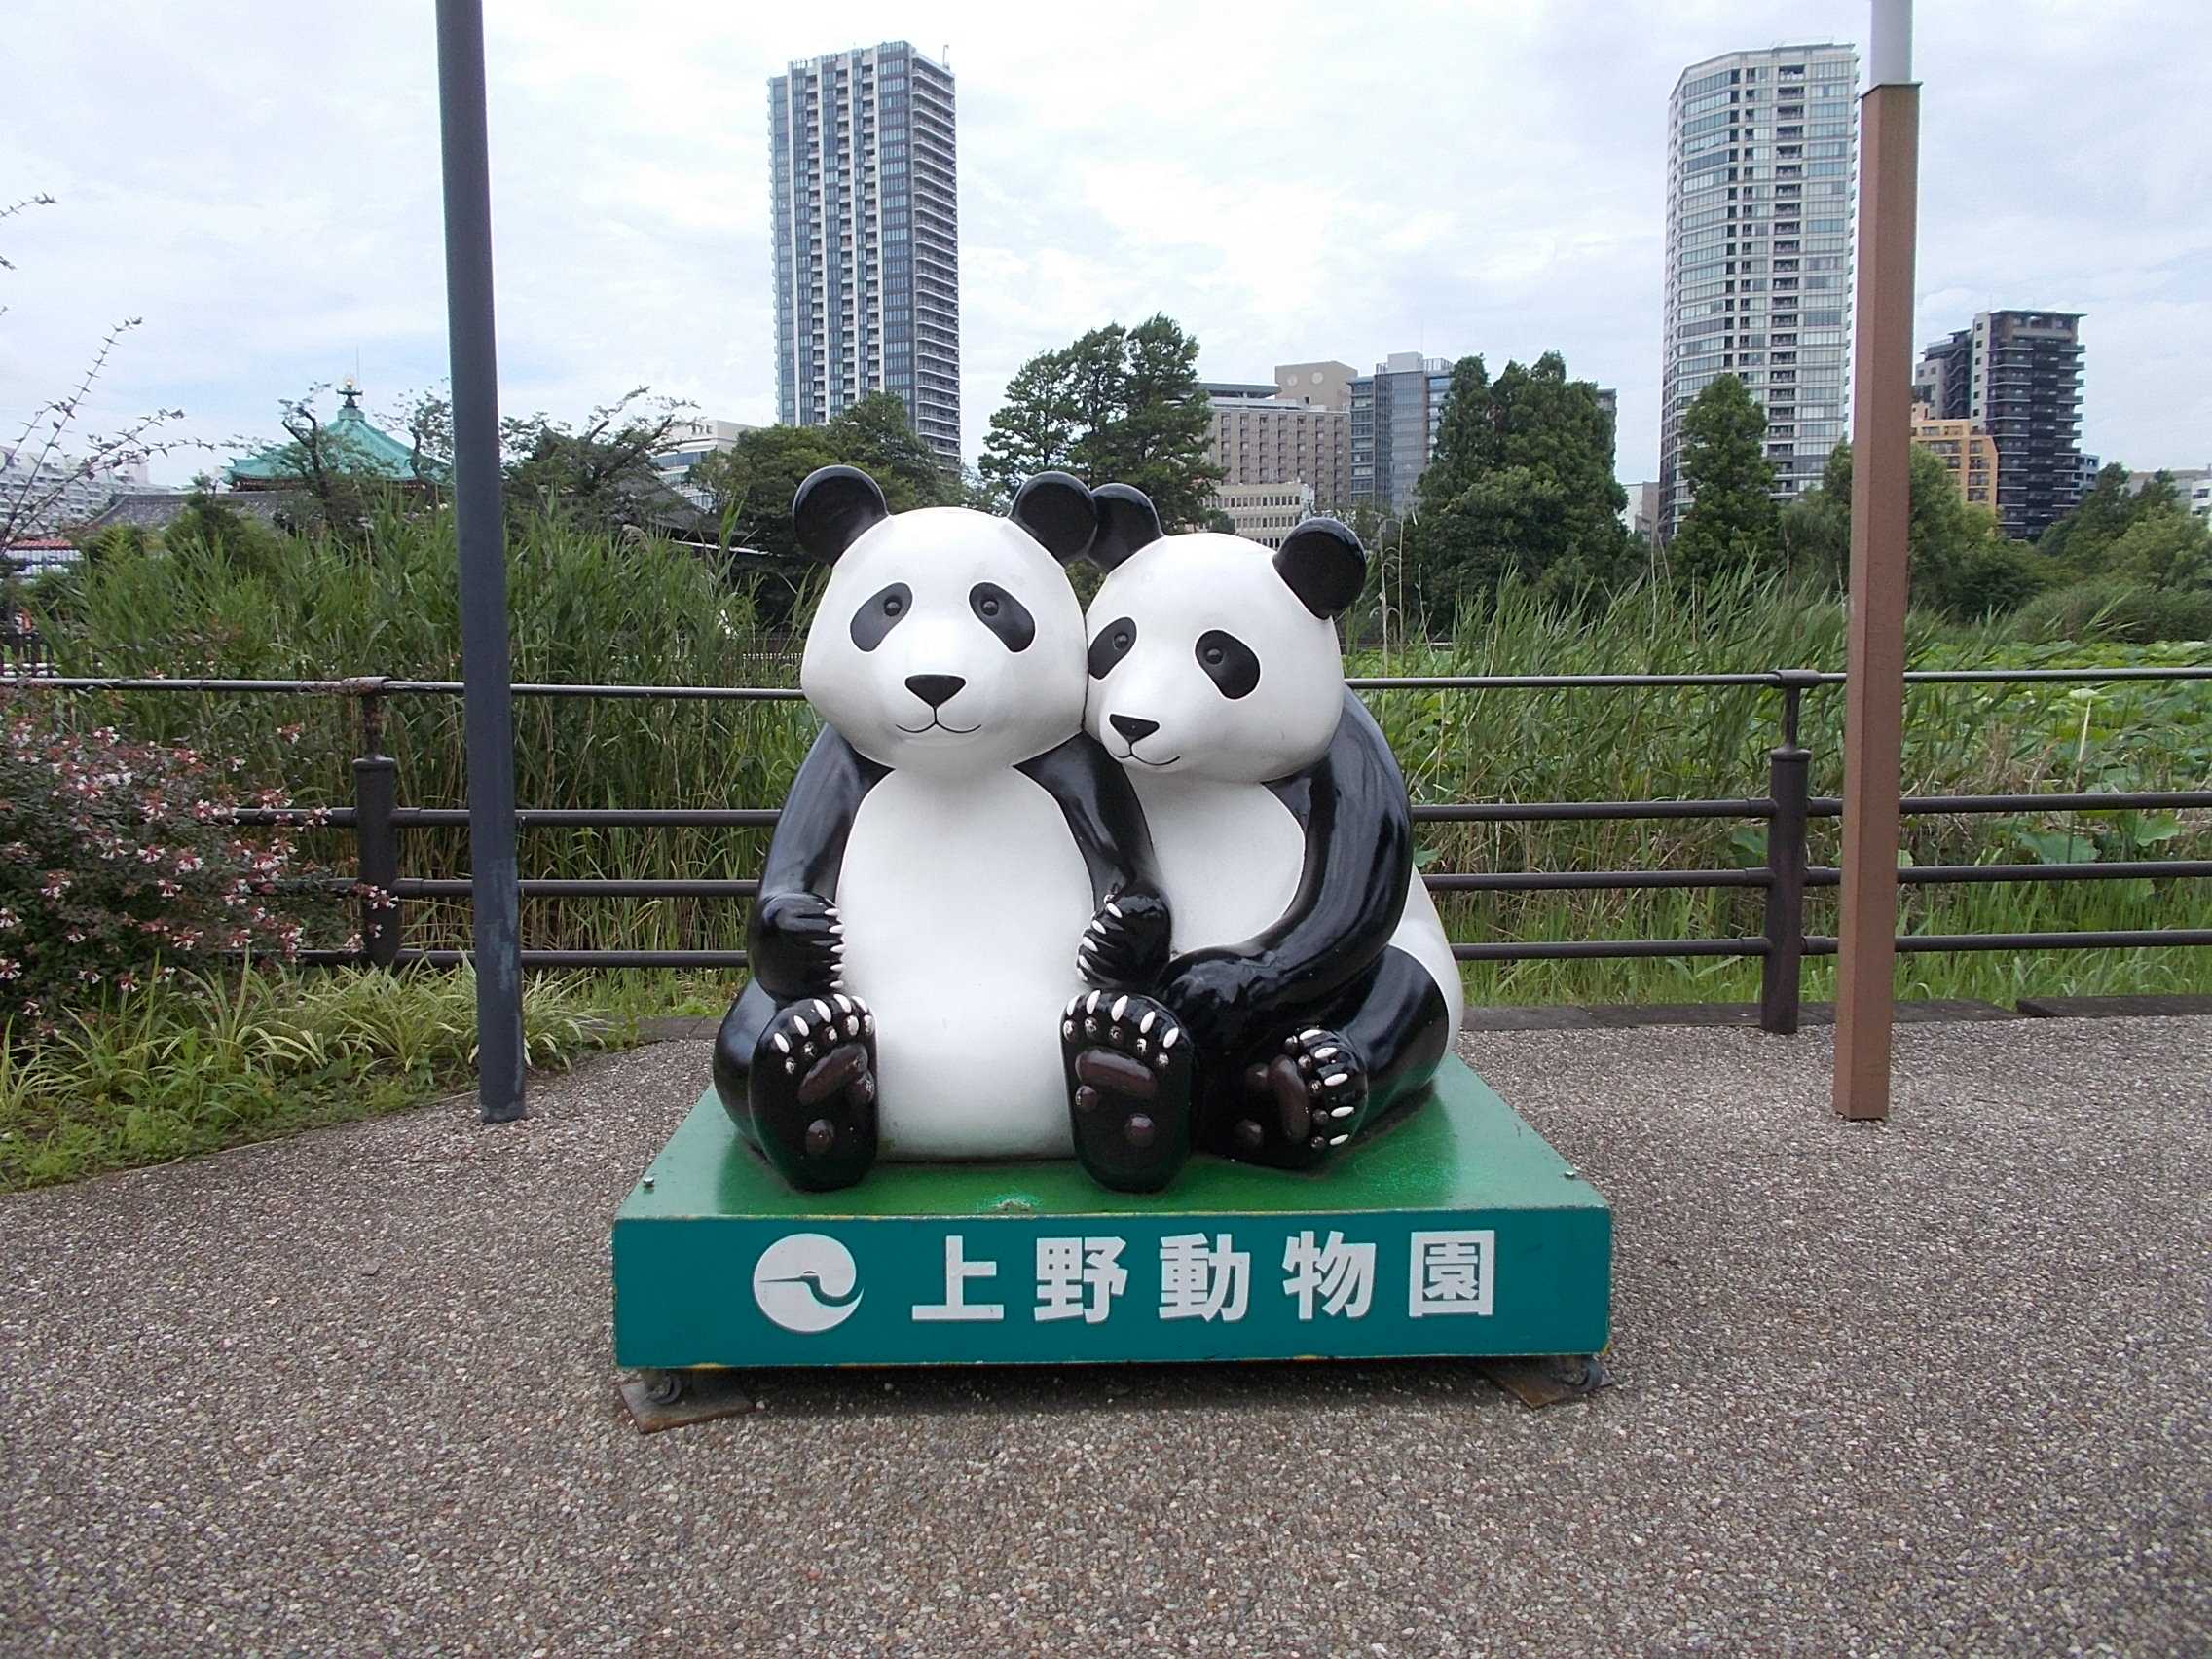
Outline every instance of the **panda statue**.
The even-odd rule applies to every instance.
[[[1129,773],[1143,807],[1170,912],[1173,957],[1157,991],[1198,1047],[1195,1143],[1224,1156],[1287,1168],[1309,1168],[1398,1107],[1421,1100],[1462,1016],[1464,989],[1434,905],[1413,866],[1410,804],[1402,775],[1374,718],[1346,687],[1335,620],[1362,588],[1366,558],[1356,535],[1332,518],[1308,519],[1274,551],[1229,535],[1200,533],[1164,537],[1150,500],[1128,486],[1103,485],[1093,498],[1101,522],[1089,556],[1108,572],[1088,609],[1088,729]]]
[[[1087,656],[1081,606],[1059,563],[1085,555],[1098,526],[1092,493],[1068,474],[1043,473],[1021,487],[1010,520],[956,507],[891,513],[867,475],[841,465],[813,472],[798,489],[792,513],[801,547],[832,568],[803,647],[800,688],[826,724],[793,782],[767,855],[749,936],[753,976],[718,1033],[715,1088],[740,1129],[795,1187],[821,1191],[857,1183],[876,1160],[1066,1157],[1093,1124],[1086,1163],[1105,1174],[1179,1161],[1188,1145],[1192,1052],[1172,1015],[1135,991],[1165,964],[1169,926],[1130,781],[1082,730]],[[1099,1115],[1100,1093],[1110,1084],[1118,1111]]]

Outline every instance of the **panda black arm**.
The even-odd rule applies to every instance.
[[[1147,824],[1125,771],[1088,734],[1080,733],[1015,768],[1049,793],[1058,804],[1086,866],[1099,911],[1083,942],[1083,964],[1087,977],[1099,985],[1150,984],[1166,963],[1170,925]]]
[[[861,801],[888,770],[863,756],[833,728],[825,728],[812,746],[790,790],[766,860],[749,932],[750,962],[754,978],[781,1002],[835,988],[842,943],[833,903],[849,832]]]
[[[1403,777],[1377,722],[1349,690],[1332,745],[1315,765],[1272,787],[1305,829],[1306,850],[1300,884],[1281,919],[1239,944],[1187,953],[1171,964],[1163,996],[1207,1040],[1237,1046],[1254,1039],[1273,1012],[1318,1002],[1365,971],[1387,944],[1401,918],[1413,872],[1411,811]]]

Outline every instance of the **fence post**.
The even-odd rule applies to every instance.
[[[395,888],[400,866],[394,814],[396,807],[396,760],[383,752],[385,703],[383,678],[350,681],[359,705],[361,753],[353,761],[358,883],[360,888],[362,956],[375,967],[389,968],[395,964],[401,942],[402,919]]]
[[[1809,805],[1809,752],[1798,742],[1801,697],[1806,685],[1819,682],[1807,670],[1784,670],[1776,675],[1784,694],[1783,740],[1770,754],[1770,797],[1773,811],[1768,821],[1766,864],[1770,878],[1766,893],[1764,934],[1768,948],[1762,964],[1760,1026],[1770,1034],[1795,1035],[1800,1021]]]

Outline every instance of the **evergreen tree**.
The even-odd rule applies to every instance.
[[[1613,475],[1613,428],[1591,382],[1569,380],[1561,354],[1549,351],[1529,368],[1511,361],[1493,383],[1480,355],[1457,362],[1440,418],[1435,453],[1420,481],[1412,545],[1413,580],[1421,591],[1432,625],[1449,628],[1460,604],[1488,597],[1508,580],[1522,580],[1556,598],[1605,593],[1635,569],[1620,517],[1627,496]]]
[[[1693,496],[1692,504],[1665,554],[1677,581],[1689,586],[1747,568],[1767,570],[1779,563],[1779,514],[1771,495],[1775,472],[1763,453],[1766,414],[1737,377],[1723,374],[1702,390],[1685,414],[1679,465]]]
[[[962,497],[962,482],[956,469],[946,466],[912,428],[903,403],[895,393],[880,391],[868,394],[832,419],[824,430],[830,449],[845,462],[869,473],[883,490],[891,511],[902,511],[911,507],[958,504]]]
[[[1093,485],[1123,481],[1148,494],[1168,529],[1207,524],[1216,517],[1204,504],[1209,489],[1223,474],[1209,461],[1210,413],[1196,380],[1198,342],[1162,313],[1129,330],[1116,323],[1088,332],[1066,348],[1033,356],[1013,379],[1001,408],[994,413],[979,471],[1000,492],[1009,493],[1035,472],[1057,466],[1072,470]]]

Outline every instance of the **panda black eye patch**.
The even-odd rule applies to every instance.
[[[888,634],[912,608],[912,593],[907,583],[900,582],[885,587],[862,605],[853,615],[850,625],[850,635],[857,647],[864,651],[872,651]]]
[[[1102,629],[1090,645],[1088,659],[1089,676],[1095,679],[1104,679],[1132,648],[1136,639],[1136,625],[1130,617],[1123,617],[1112,622]]]
[[[1257,686],[1260,677],[1260,663],[1255,653],[1242,642],[1232,635],[1219,630],[1209,630],[1198,639],[1195,648],[1196,659],[1227,699],[1239,699],[1247,695]]]
[[[997,636],[1010,651],[1018,652],[1028,647],[1035,638],[1036,629],[1032,615],[1020,602],[997,584],[982,581],[972,588],[969,598],[972,609],[978,619]]]

